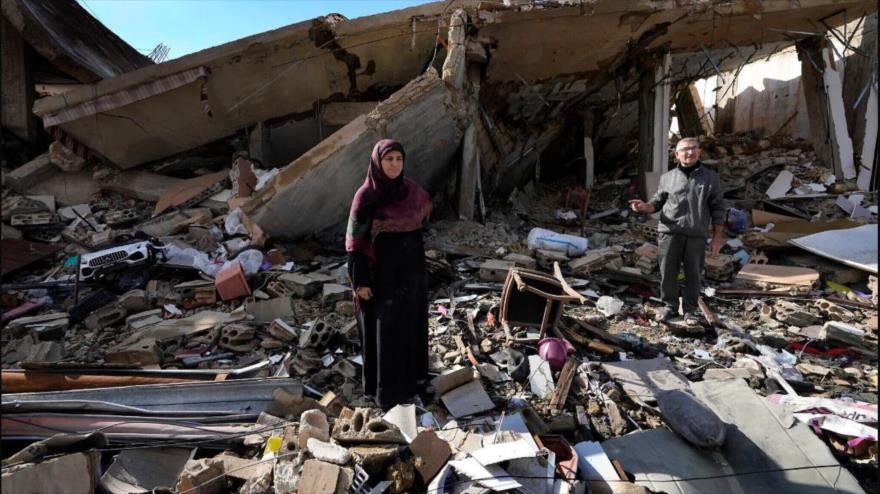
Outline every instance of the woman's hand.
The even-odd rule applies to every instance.
[[[363,300],[367,300],[371,299],[373,295],[370,287],[361,287],[356,290],[356,296],[361,299]]]

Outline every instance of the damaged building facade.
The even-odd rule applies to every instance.
[[[157,64],[130,47],[75,3],[3,0],[3,398],[3,490],[53,492],[147,492],[160,486],[178,492],[829,492],[877,492],[877,4],[860,0],[596,0],[541,2],[451,0],[351,20],[333,13]],[[417,403],[383,411],[361,396],[359,346],[341,239],[349,209],[376,140],[392,137],[407,146],[407,174],[430,191],[438,207],[427,229],[432,388]],[[699,136],[705,166],[718,170],[728,203],[724,253],[707,261],[700,327],[657,323],[657,220],[630,214],[626,200],[649,197],[672,163],[669,149],[683,136]],[[561,250],[540,239],[544,233],[576,239]],[[564,343],[558,360],[545,348]]]

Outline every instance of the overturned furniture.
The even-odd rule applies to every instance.
[[[562,314],[566,303],[576,301],[582,304],[587,300],[568,285],[562,276],[558,263],[554,263],[554,275],[524,268],[513,267],[509,271],[502,291],[500,312],[501,322],[508,340],[512,339],[509,326],[534,327],[539,328],[539,339],[545,336],[549,328],[556,327]]]

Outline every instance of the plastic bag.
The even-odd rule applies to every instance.
[[[255,249],[249,249],[239,254],[235,259],[240,262],[246,276],[250,276],[258,272],[262,264],[264,256],[263,253]]]
[[[241,234],[246,235],[249,233],[243,223],[243,214],[240,208],[236,208],[226,216],[224,225],[227,235],[234,235]]]
[[[605,296],[601,296],[596,303],[597,310],[607,317],[613,316],[621,312],[624,305],[623,301],[620,300],[613,297]]]

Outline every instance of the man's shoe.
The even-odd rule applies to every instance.
[[[689,312],[684,314],[684,321],[687,326],[695,326],[700,325],[700,320],[698,316],[693,313]]]
[[[668,322],[672,319],[677,315],[675,311],[670,307],[666,306],[667,307],[662,308],[656,316],[656,320],[659,322]]]

